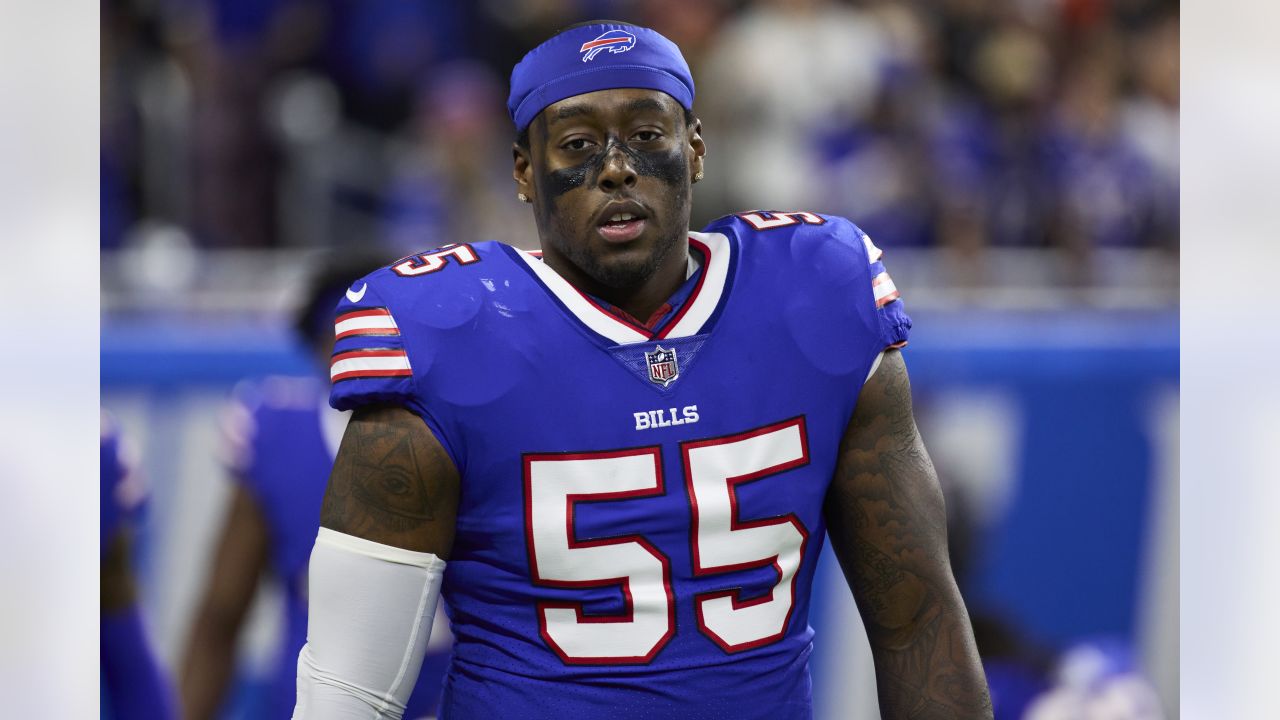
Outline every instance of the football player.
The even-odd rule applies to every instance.
[[[943,497],[912,415],[910,388],[901,353],[911,325],[874,243],[848,219],[809,212],[745,212],[689,232],[692,186],[702,178],[707,153],[689,69],[675,45],[650,29],[605,20],[571,27],[529,52],[513,71],[508,106],[519,139],[513,147],[515,190],[530,205],[541,243],[541,256],[493,242],[451,245],[403,259],[356,282],[338,308],[331,403],[353,411],[327,490],[311,565],[309,641],[299,657],[297,718],[399,717],[431,631],[431,617],[442,592],[449,605],[456,639],[442,706],[444,718],[810,718],[810,589],[823,542],[832,542],[869,631],[884,718],[991,718],[990,703],[971,629],[948,562]]]
[[[102,718],[168,720],[177,716],[171,687],[148,642],[137,600],[137,589],[131,562],[133,525],[144,504],[145,492],[138,473],[126,459],[118,426],[113,417],[104,411],[101,415],[100,450],[100,525],[101,579],[100,658],[102,677]]]
[[[224,459],[233,482],[232,500],[218,539],[209,577],[199,603],[185,657],[181,690],[187,719],[196,720],[218,717],[234,667],[236,642],[264,571],[280,578],[284,589],[284,634],[260,718],[288,719],[295,704],[297,655],[305,640],[307,621],[307,560],[318,529],[322,494],[349,414],[328,407],[328,383],[314,376],[273,376],[239,384],[224,415]],[[325,366],[333,346],[332,311],[352,281],[387,261],[384,255],[342,253],[327,260],[312,279],[295,324],[297,335]],[[432,716],[438,702],[450,637],[445,621],[438,625],[432,651],[408,705],[407,718]]]

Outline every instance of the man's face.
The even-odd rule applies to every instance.
[[[545,256],[568,261],[591,280],[607,288],[624,289],[640,286],[686,238],[691,207],[690,194],[691,178],[700,168],[704,150],[699,124],[687,125],[682,107],[664,92],[638,89],[611,89],[575,96],[550,105],[537,116],[529,128],[529,149],[515,148],[515,175],[520,191],[531,197]]]

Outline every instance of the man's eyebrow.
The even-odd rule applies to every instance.
[[[588,106],[580,104],[572,104],[559,107],[551,118],[552,121],[569,119],[578,116],[591,114],[591,110]]]
[[[668,108],[661,102],[652,98],[639,98],[628,101],[624,107],[624,111],[631,113],[637,113],[645,111],[666,112]]]
[[[598,111],[589,105],[579,103],[564,105],[556,109],[554,113],[549,114],[548,121],[552,123],[581,116],[594,114]],[[637,98],[626,102],[622,109],[625,113],[634,114],[648,111],[662,113],[667,112],[668,108],[659,100],[652,98]]]

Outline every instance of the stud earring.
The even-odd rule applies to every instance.
[[[692,183],[696,183],[704,179],[705,176],[703,171],[699,170],[692,178]]]
[[[523,193],[517,193],[517,198],[522,202],[527,203],[531,202],[530,198]]]

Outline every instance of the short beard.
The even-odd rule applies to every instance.
[[[654,246],[649,256],[639,261],[624,263],[603,263],[585,246],[572,243],[561,244],[557,243],[557,250],[585,274],[601,286],[615,290],[627,290],[638,287],[654,275],[662,264],[679,245],[683,238],[675,236],[666,238]]]

